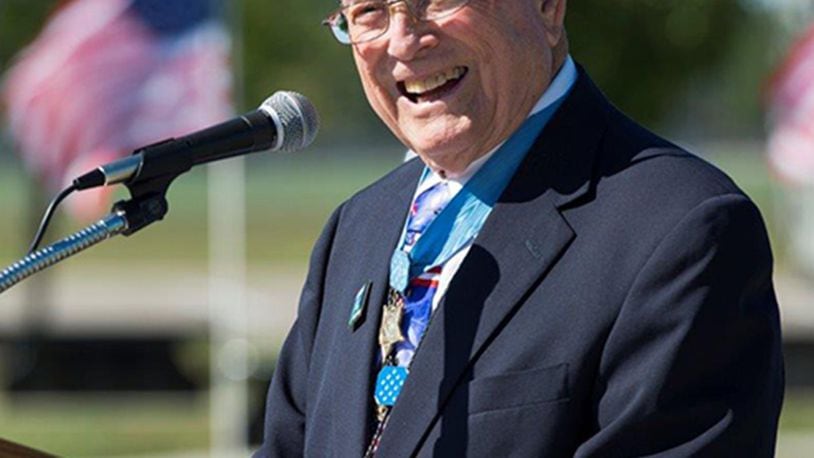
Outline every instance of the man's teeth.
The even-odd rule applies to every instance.
[[[436,89],[451,80],[460,78],[465,72],[465,67],[455,67],[444,72],[419,81],[413,81],[405,82],[405,88],[408,93],[412,95],[420,95],[430,91]]]

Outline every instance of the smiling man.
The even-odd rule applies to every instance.
[[[772,456],[782,395],[783,379],[777,306],[772,285],[772,259],[763,223],[755,206],[721,171],[642,128],[613,108],[569,54],[565,28],[566,0],[347,0],[325,21],[340,42],[350,45],[369,104],[394,134],[417,156],[345,202],[334,212],[315,247],[295,323],[283,347],[268,395],[265,440],[256,456],[543,456]]]

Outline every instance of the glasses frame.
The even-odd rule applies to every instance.
[[[469,4],[473,0],[464,0],[458,5],[448,11],[428,17],[423,17],[415,11],[415,4],[417,0],[383,0],[373,2],[385,5],[388,16],[387,19],[387,24],[381,32],[365,39],[356,41],[352,40],[349,31],[348,33],[338,32],[339,27],[338,23],[342,18],[349,23],[349,22],[344,12],[354,4],[348,5],[339,8],[330,14],[323,20],[321,24],[329,28],[333,37],[340,43],[344,45],[354,45],[373,41],[385,35],[389,29],[393,14],[392,10],[394,6],[400,3],[404,3],[405,7],[412,17],[418,21],[426,22],[444,18],[450,16]],[[342,39],[340,34],[347,35],[347,39]]]

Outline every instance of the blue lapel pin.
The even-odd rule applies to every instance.
[[[365,310],[369,297],[372,282],[369,281],[360,288],[355,297],[353,305],[348,322],[348,327],[353,331],[357,323],[362,316]]]

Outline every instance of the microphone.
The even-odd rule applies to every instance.
[[[231,157],[265,150],[291,152],[306,148],[315,138],[319,125],[318,115],[309,100],[299,93],[287,91],[279,91],[267,98],[258,109],[235,118],[179,138],[170,138],[135,150],[132,155],[104,165],[75,179],[72,185],[78,190],[119,183],[132,184],[162,177],[174,177],[189,170],[193,166]]]

